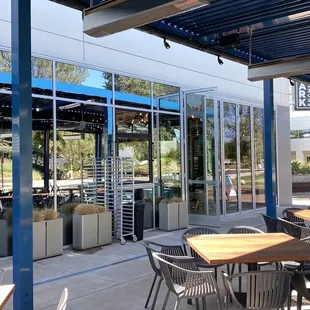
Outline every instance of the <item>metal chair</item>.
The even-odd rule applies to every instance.
[[[267,231],[267,233],[275,233],[284,232],[280,230],[282,229],[281,228],[279,224],[277,219],[264,214],[260,214],[262,215],[266,225]]]
[[[194,227],[189,229],[188,229],[183,233],[182,237],[183,241],[184,251],[186,253],[188,252],[186,246],[186,238],[187,236],[191,236],[209,234],[219,234],[219,232],[213,229],[206,227]],[[194,257],[196,265],[201,268],[214,268],[215,273],[215,277],[217,280],[217,268],[224,265],[225,264],[210,264],[205,261],[202,257],[191,248],[190,249],[190,256]]]
[[[66,310],[67,301],[68,297],[68,290],[69,289],[65,288],[62,293],[59,303],[56,310]]]
[[[196,309],[199,309],[198,299],[202,297],[203,310],[206,310],[206,297],[212,295],[217,296],[217,300],[218,310],[222,310],[221,304],[219,290],[213,271],[199,271],[195,263],[195,258],[183,257],[174,257],[158,253],[153,253],[154,258],[158,261],[168,289],[164,304],[162,309],[165,310],[171,292],[177,296],[177,300],[174,309],[177,310],[179,308],[181,299],[196,299]]]
[[[225,309],[228,309],[228,296],[229,294],[242,310],[252,309],[259,310],[284,309],[284,305],[287,300],[290,293],[290,284],[293,273],[289,271],[259,271],[257,272],[250,272],[233,275],[228,275],[223,272],[223,283],[226,291],[225,304]],[[233,280],[242,278],[246,278],[246,292],[235,292],[233,288]]]
[[[298,217],[296,217],[292,211],[301,210],[303,210],[300,208],[292,207],[290,208],[286,208],[282,213],[283,219],[293,223],[301,226],[306,227],[305,222],[304,220]]]
[[[298,225],[295,224],[286,220],[278,218],[278,223],[280,227],[281,230],[287,234],[297,239],[303,239],[309,237],[310,237],[310,228],[305,227]]]
[[[302,298],[304,298],[310,301],[310,289],[306,287],[306,283],[310,281],[308,279],[310,275],[310,271],[306,272],[294,271],[294,275],[291,282],[292,286],[292,290],[296,290],[297,292],[297,310],[301,310],[302,308]]]
[[[141,242],[145,249],[146,249],[150,264],[155,274],[154,277],[148,296],[146,301],[145,308],[147,308],[154,289],[154,288],[157,278],[159,278],[153,301],[151,308],[153,310],[155,307],[159,292],[163,279],[161,268],[158,267],[155,262],[152,254],[157,252],[168,255],[175,256],[185,256],[182,245],[165,245],[149,241],[144,240]]]

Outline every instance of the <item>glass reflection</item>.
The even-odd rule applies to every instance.
[[[256,204],[256,208],[265,207],[265,188],[264,155],[264,144],[263,113],[263,109],[254,107],[253,109],[254,127],[254,159],[255,181]]]
[[[253,209],[252,179],[251,158],[251,140],[250,107],[248,106],[240,105],[239,107],[240,145],[240,168],[241,198],[242,210],[248,210]]]
[[[115,80],[115,104],[121,106],[126,106],[147,109],[151,109],[151,82],[143,80],[119,75],[115,75],[114,82]]]
[[[224,141],[225,163],[224,161],[225,169],[225,184],[226,206],[226,213],[233,213],[238,212],[238,199],[237,186],[238,182],[237,171],[237,161],[236,126],[236,105],[232,103],[224,102]]]
[[[154,108],[158,108],[161,110],[176,112],[180,112],[180,88],[178,87],[162,84],[158,83],[154,83],[153,86],[153,91],[154,103],[153,101]]]
[[[112,99],[112,74],[110,73],[98,71],[82,67],[69,64],[60,63],[56,63],[56,96],[61,97],[77,100],[82,100],[91,102],[95,102],[106,103],[110,104]]]

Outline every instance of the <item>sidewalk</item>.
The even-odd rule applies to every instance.
[[[121,245],[116,240],[112,245],[80,252],[65,249],[63,255],[34,263],[34,283],[35,304],[34,309],[56,309],[63,288],[67,287],[69,291],[69,300],[67,309],[82,310],[95,310],[99,309],[114,310],[142,310],[153,279],[153,273],[149,264],[146,252],[140,242],[135,243],[128,241],[126,245]],[[219,231],[226,232],[233,226],[241,225],[254,226],[264,230],[265,228],[261,215],[257,212],[245,214],[241,217],[234,216],[225,218]],[[144,234],[146,239],[168,244],[180,244],[182,231],[168,232],[153,231]],[[12,269],[11,260],[0,262],[0,267],[5,269],[4,283],[12,283]],[[156,309],[161,309],[167,290],[164,283],[160,292]],[[214,297],[209,297],[208,309],[217,309]],[[173,309],[175,299],[171,294],[167,309]],[[184,310],[195,309],[195,306],[188,306],[185,301],[179,309]],[[219,280],[221,295],[224,296],[221,281]],[[12,301],[11,299],[6,309],[12,309]],[[236,306],[232,303],[230,309],[235,310]],[[283,208],[278,208],[279,215]]]

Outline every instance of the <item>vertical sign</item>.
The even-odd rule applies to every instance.
[[[310,110],[310,84],[301,83],[299,82],[295,82],[295,110]]]

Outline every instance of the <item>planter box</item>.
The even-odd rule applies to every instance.
[[[112,242],[112,215],[110,211],[106,211],[103,213],[94,214],[86,215],[81,215],[73,214],[73,247],[81,250],[109,244]]]
[[[159,229],[161,230],[168,231],[175,230],[179,229],[179,210],[178,203],[166,203],[160,202],[159,207]]]
[[[33,223],[33,259],[36,260],[59,255],[63,253],[63,218],[58,218],[58,219]]]
[[[12,254],[12,225],[8,223],[6,219],[1,219],[0,222],[0,229],[1,233],[0,238],[0,256],[3,257],[11,256]]]
[[[63,220],[63,245],[70,245],[72,244],[73,236],[73,214],[71,213],[60,213],[61,216]]]
[[[183,229],[188,227],[188,202],[184,201],[185,202],[179,202],[178,205],[178,227],[179,229]]]

